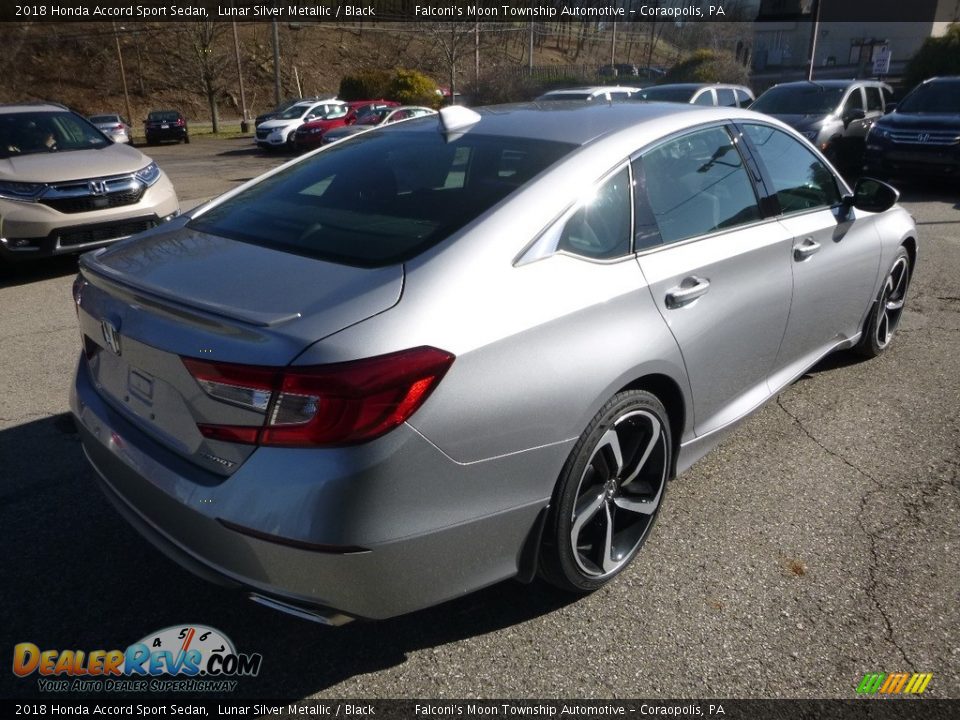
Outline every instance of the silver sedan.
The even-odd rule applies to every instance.
[[[897,330],[918,252],[916,228],[889,185],[864,178],[852,189],[814,149],[784,123],[744,110],[655,103],[553,103],[470,109],[460,107],[359,135],[283,166],[166,225],[82,258],[74,292],[83,344],[70,400],[87,456],[117,509],[152,542],[190,569],[281,610],[336,625],[352,617],[383,618],[429,606],[505,579],[542,577],[572,592],[591,592],[621,573],[649,537],[670,480],[710,450],[736,424],[829,353],[845,349],[870,358],[886,350]]]

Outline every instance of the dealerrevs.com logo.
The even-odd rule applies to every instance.
[[[236,677],[253,677],[259,673],[262,661],[260,653],[238,653],[228,637],[216,629],[201,625],[170,626],[151,634],[121,650],[41,650],[35,643],[25,642],[15,645],[13,656],[13,673],[24,679],[37,673],[39,690],[49,692],[204,692],[231,692],[237,687]]]

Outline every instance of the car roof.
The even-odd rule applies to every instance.
[[[857,84],[883,86],[887,85],[887,83],[875,80],[857,79],[826,79],[813,81],[808,80],[787,82],[775,85],[774,87],[792,87],[815,86],[826,88],[845,88]]]
[[[706,88],[737,88],[751,90],[746,86],[737,84],[725,83],[665,83],[656,85],[643,89],[650,90],[661,88],[682,88],[692,90]]]
[[[728,107],[712,107],[660,102],[632,102],[590,103],[583,101],[535,102],[471,108],[480,115],[480,120],[468,130],[485,135],[535,139],[575,144],[582,146],[600,138],[637,129],[644,125],[658,125],[675,117],[684,119],[677,129],[689,127],[700,121],[706,123],[737,117],[748,117],[769,121],[768,117],[754,112]],[[405,128],[427,131],[436,131],[438,117],[432,115],[402,123]]]
[[[601,93],[617,91],[629,91],[634,92],[641,89],[634,86],[621,86],[591,86],[564,88],[552,90],[545,93],[542,95],[550,95],[571,93],[575,92],[580,93]]]
[[[55,112],[69,110],[66,106],[50,102],[29,102],[25,103],[20,103],[0,104],[0,114],[8,114],[26,112]]]

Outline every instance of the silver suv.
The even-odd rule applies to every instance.
[[[872,125],[886,113],[892,103],[893,94],[890,86],[883,82],[870,80],[821,80],[817,81],[802,81],[779,84],[767,90],[756,100],[751,109],[770,115],[792,126],[820,150],[832,162],[843,170],[859,170],[862,160],[866,136]]]
[[[179,203],[173,186],[157,164],[133,147],[113,142],[83,117],[60,105],[50,103],[0,105],[0,262],[84,251],[133,235],[179,215]]]

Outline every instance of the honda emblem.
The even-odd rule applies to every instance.
[[[101,328],[103,339],[107,346],[118,357],[121,353],[120,336],[118,328],[113,325],[109,320],[103,319],[101,322]]]

